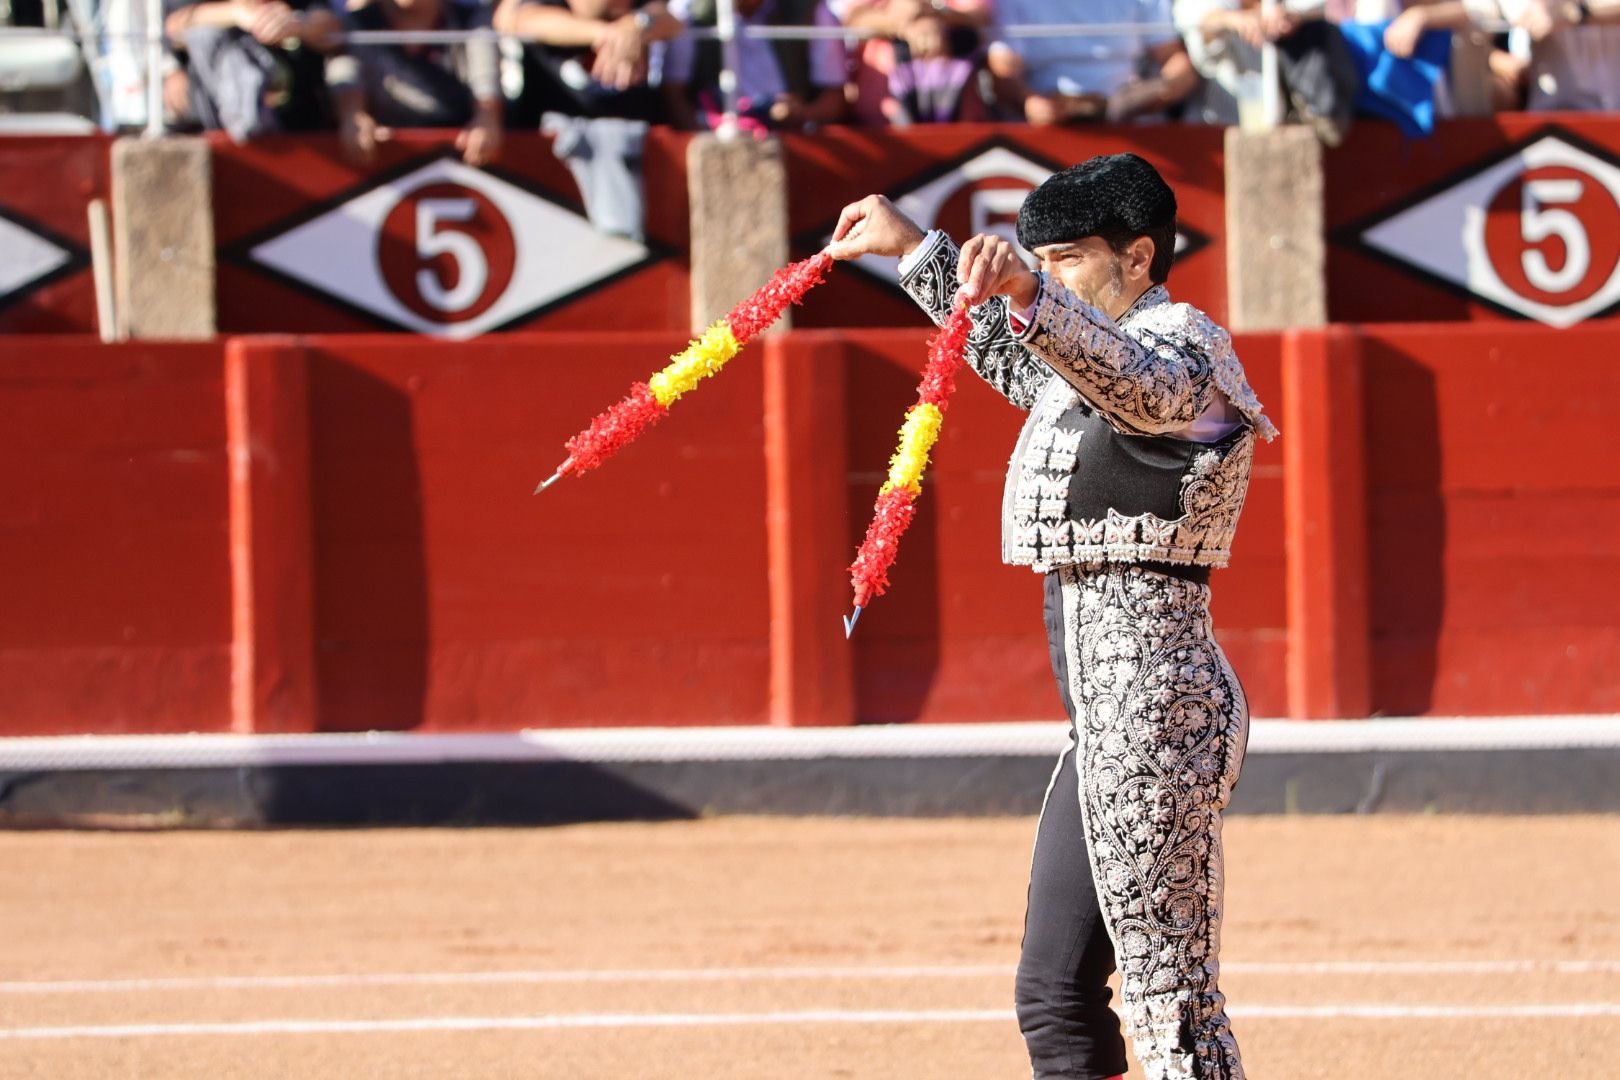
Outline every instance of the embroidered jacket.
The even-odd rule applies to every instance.
[[[1238,517],[1248,488],[1256,436],[1273,439],[1277,433],[1248,384],[1227,332],[1192,305],[1172,303],[1164,286],[1152,286],[1117,323],[1042,272],[1038,299],[1025,327],[1010,321],[1007,298],[999,296],[976,308],[966,360],[991,386],[1029,414],[1009,463],[1002,512],[1003,561],[1042,570],[1077,562],[1159,562],[1217,567],[1227,566]],[[957,246],[944,234],[935,231],[909,259],[900,284],[937,324],[945,321],[956,289]],[[1220,391],[1244,419],[1237,429],[1215,442],[1195,442],[1171,435],[1193,425]]]

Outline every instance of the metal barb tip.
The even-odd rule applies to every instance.
[[[533,494],[537,495],[551,486],[561,479],[564,472],[560,469],[549,478],[538,485]]]
[[[847,640],[851,637],[854,629],[863,611],[863,606],[854,606],[853,615],[843,617],[843,623]]]

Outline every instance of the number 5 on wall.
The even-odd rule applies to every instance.
[[[423,262],[430,263],[441,254],[450,256],[456,268],[454,288],[443,288],[440,274],[430,265],[417,269],[416,282],[423,302],[446,314],[462,311],[476,302],[483,293],[488,279],[488,264],[481,246],[473,236],[465,232],[439,228],[442,222],[466,223],[474,220],[478,211],[477,201],[466,198],[422,198],[416,206],[416,252]]]
[[[1537,179],[1524,183],[1521,214],[1521,233],[1528,245],[1555,236],[1563,242],[1565,252],[1562,267],[1556,271],[1551,268],[1542,249],[1533,246],[1522,253],[1522,264],[1526,277],[1533,286],[1553,295],[1573,289],[1583,281],[1590,267],[1591,249],[1586,230],[1580,218],[1572,210],[1549,208],[1579,202],[1584,190],[1584,184],[1578,179]]]

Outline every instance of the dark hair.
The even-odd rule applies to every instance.
[[[1029,251],[1054,243],[1065,243],[1093,236],[1103,239],[1116,254],[1122,254],[1132,241],[1146,235],[1155,245],[1148,275],[1155,284],[1166,281],[1174,258],[1177,207],[1174,193],[1152,165],[1133,153],[1094,157],[1051,176],[1025,198],[1016,227],[1020,244]]]

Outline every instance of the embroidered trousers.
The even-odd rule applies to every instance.
[[[1217,981],[1223,890],[1220,815],[1238,775],[1247,740],[1248,710],[1241,686],[1212,635],[1208,587],[1129,565],[1085,564],[1053,570],[1046,578],[1046,619],[1054,667],[1072,722],[1072,740],[1053,775],[1037,834],[1017,991],[1018,1013],[1037,1079],[1096,1080],[1124,1071],[1124,1050],[1105,979],[1118,965],[1125,1029],[1149,1080],[1242,1080],[1243,1070]]]

